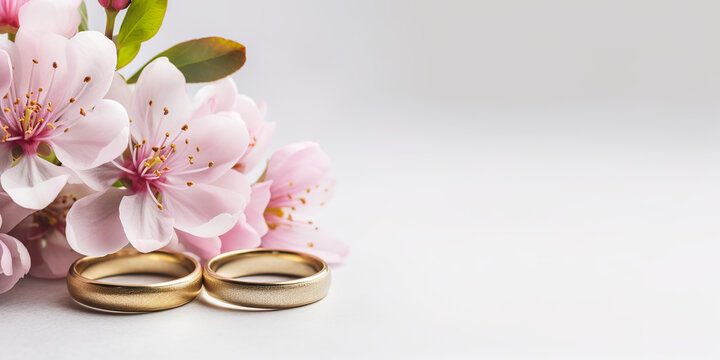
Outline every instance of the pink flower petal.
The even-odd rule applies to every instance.
[[[10,58],[8,52],[4,50],[0,50],[0,93],[4,94],[7,93],[10,86],[12,82],[12,66]]]
[[[269,230],[267,234],[262,238],[262,247],[267,248],[287,249],[310,253],[319,257],[330,263],[339,263],[343,261],[349,252],[348,246],[337,239],[321,231],[309,226],[298,226],[294,227],[284,226],[278,226],[277,228]]]
[[[101,191],[109,187],[119,179],[122,178],[124,173],[111,163],[107,163],[94,168],[80,171],[76,171],[76,173],[83,182],[96,191]]]
[[[237,89],[234,81],[230,78],[224,78],[213,83],[202,87],[196,94],[194,100],[196,108],[193,117],[199,117],[220,112],[231,111],[233,110]]]
[[[67,170],[60,167],[33,155],[25,155],[12,167],[4,172],[0,177],[0,183],[9,196],[19,205],[26,208],[35,209],[42,209],[52,202],[64,186],[70,176]]]
[[[253,146],[249,148],[239,161],[235,169],[244,173],[248,173],[257,167],[265,159],[265,155],[268,149],[276,127],[275,122],[264,122],[250,132]]]
[[[14,69],[13,76],[14,88],[19,91],[44,89],[43,105],[49,102],[55,104],[56,116],[61,113],[62,108],[68,105],[70,97],[76,94],[69,94],[70,87],[65,84],[83,84],[83,78],[74,78],[75,71],[68,58],[68,49],[70,40],[56,33],[21,31],[17,34],[15,45],[17,54],[12,56]],[[19,97],[24,94],[15,94]],[[49,85],[52,78],[52,86]]]
[[[188,123],[191,110],[191,104],[186,92],[185,78],[179,70],[169,62],[167,58],[162,57],[155,60],[145,67],[137,82],[132,99],[132,103],[129,109],[130,117],[133,121],[131,131],[134,138],[140,142],[145,138],[151,143],[160,143],[152,139],[161,139],[167,131],[171,134],[177,134],[183,125]],[[169,110],[166,116],[164,108]]]
[[[52,145],[59,160],[65,165],[73,169],[82,170],[96,167],[117,157],[127,148],[129,132],[127,114],[124,108],[117,102],[110,100],[99,100],[96,104],[95,108],[84,117],[66,133],[62,133],[58,136],[52,139]]]
[[[257,233],[255,229],[248,224],[243,215],[237,222],[235,226],[226,233],[220,236],[222,243],[221,252],[225,252],[244,249],[257,248],[261,243],[261,236]]]
[[[126,81],[121,74],[115,72],[110,88],[104,98],[119,102],[124,108],[129,109],[131,105],[132,95],[132,91]]]
[[[244,211],[247,224],[253,228],[256,233],[262,236],[269,230],[263,214],[268,205],[271,196],[270,189],[272,181],[267,181],[252,185],[251,199]]]
[[[273,200],[280,197],[287,197],[287,194],[292,194],[309,189],[317,188],[314,186],[327,175],[330,167],[330,161],[327,156],[316,143],[308,142],[302,142],[285,146],[276,151],[270,158],[265,179],[274,181],[271,187],[271,192],[273,195]]]
[[[120,220],[119,207],[126,191],[115,188],[110,188],[105,191],[92,194],[78,200],[71,208],[67,216],[66,236],[68,243],[72,249],[79,253],[90,256],[103,256],[118,251],[128,244],[128,240]]]
[[[82,31],[73,36],[67,44],[67,59],[71,68],[68,77],[69,82],[66,86],[66,92],[68,99],[62,99],[66,103],[72,95],[76,100],[63,112],[72,116],[79,115],[81,107],[88,111],[101,99],[105,96],[110,88],[115,73],[116,59],[116,48],[114,43],[98,32],[92,31]]]
[[[207,167],[205,171],[193,174],[188,180],[203,183],[209,183],[226,174],[237,162],[248,147],[248,131],[237,113],[230,112],[218,113],[193,120],[187,134],[190,139],[191,153],[194,157],[195,167]],[[197,147],[201,148],[199,152],[194,151]],[[208,167],[211,161],[213,167]]]
[[[82,256],[70,248],[64,235],[58,231],[50,231],[44,239],[38,241],[34,241],[28,248],[32,261],[32,266],[29,273],[34,277],[54,279],[64,278],[67,274],[69,268],[73,262]]]
[[[6,234],[0,234],[0,270],[3,270],[0,274],[0,293],[5,292],[13,287],[17,281],[25,275],[30,270],[30,257],[23,244],[16,239]]]
[[[32,0],[20,8],[19,17],[20,31],[46,31],[53,32],[68,38],[72,36],[77,32],[80,21],[80,15],[78,10],[81,0]]]
[[[168,244],[173,236],[173,219],[167,210],[159,210],[156,204],[148,193],[141,192],[134,195],[126,196],[121,200],[119,209],[120,213],[120,219],[126,235],[132,245],[138,250],[142,252],[150,252],[163,247]]]
[[[213,237],[227,232],[234,224],[247,203],[245,195],[239,192],[230,190],[216,185],[196,184],[181,190],[177,189],[166,189],[163,193],[163,203],[174,218],[176,228],[199,237]]]
[[[34,210],[24,208],[18,205],[5,193],[0,193],[0,214],[2,217],[2,224],[0,227],[0,233],[7,233],[23,220],[26,217],[36,211]]]
[[[176,232],[179,243],[184,250],[192,253],[198,256],[202,259],[207,260],[219,254],[220,254],[221,244],[221,240],[217,237],[198,237],[188,233],[178,230]]]

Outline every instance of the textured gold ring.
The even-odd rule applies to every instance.
[[[202,268],[196,260],[180,253],[162,250],[149,253],[142,253],[136,250],[123,250],[103,257],[83,257],[71,265],[67,278],[67,285],[71,296],[79,303],[101,309],[126,312],[145,312],[169,309],[183,305],[191,301],[199,294],[202,287]],[[148,284],[120,284],[100,281],[99,279],[117,275],[126,275],[129,274],[157,274],[175,276],[179,278],[164,282]]]
[[[236,305],[258,308],[279,309],[295,307],[309,304],[321,300],[327,295],[330,284],[330,272],[328,266],[323,260],[311,255],[294,251],[265,249],[253,249],[230,252],[216,256],[205,265],[204,272],[204,284],[207,293],[215,298]],[[269,282],[244,281],[236,278],[253,275],[285,275],[299,278],[285,281]]]

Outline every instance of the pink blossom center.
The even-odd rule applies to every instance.
[[[19,89],[13,81],[10,85],[9,91],[0,100],[0,105],[3,111],[0,120],[2,137],[0,141],[11,143],[20,147],[24,153],[35,154],[40,144],[68,130],[80,117],[67,116],[66,111],[86,89],[91,80],[91,76],[85,76],[82,80],[82,86],[79,91],[61,104],[53,104],[49,99],[54,87],[58,93],[65,90],[60,88],[69,84],[55,84],[55,76],[58,66],[56,62],[41,64],[33,58],[28,83],[33,84],[39,81],[33,77],[38,66],[52,66],[52,73],[44,86],[33,88],[29,85],[27,89]],[[80,116],[86,116],[85,109],[79,108]]]
[[[146,191],[153,199],[159,209],[163,211],[162,198],[162,192],[167,189],[193,186],[192,175],[206,170],[214,166],[214,162],[196,164],[195,157],[201,150],[199,146],[193,145],[187,132],[189,125],[185,124],[176,130],[175,135],[167,131],[164,135],[157,133],[149,140],[145,138],[139,141],[130,137],[130,147],[123,155],[122,163],[112,162],[125,174],[123,184],[134,193]],[[169,113],[168,107],[164,107],[162,111],[161,120],[157,127],[158,132]],[[148,112],[152,111],[154,101],[149,101],[148,106]]]

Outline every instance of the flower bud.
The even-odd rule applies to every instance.
[[[101,6],[105,8],[112,8],[112,9],[117,11],[125,9],[129,4],[131,0],[98,0]]]

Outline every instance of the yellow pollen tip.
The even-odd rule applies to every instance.
[[[38,60],[34,59],[32,59],[32,61],[34,64],[38,64]]]
[[[159,210],[163,210],[163,206],[160,204],[157,205],[157,206]]]
[[[265,210],[265,213],[268,213],[276,216],[282,218],[284,215],[282,208],[276,207],[270,207]]]
[[[167,108],[165,107],[163,110],[163,114],[166,115],[168,115],[169,112]]]
[[[187,186],[192,186],[194,183],[195,182],[189,181],[187,182]]]
[[[83,80],[86,84],[87,83],[91,81],[91,77],[90,76],[86,76]]]
[[[59,65],[55,62],[53,62],[52,66],[55,70],[58,66]]]
[[[181,129],[181,130],[185,131],[188,130],[189,126],[186,124],[182,126]]]
[[[86,113],[84,109],[82,108],[80,108],[80,113],[82,116],[86,116]]]
[[[210,161],[208,165],[208,167],[213,167],[214,166],[214,162],[212,161]]]

